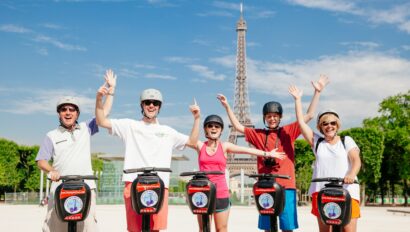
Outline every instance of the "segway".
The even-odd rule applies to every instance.
[[[225,173],[218,171],[198,171],[196,172],[184,172],[179,175],[182,176],[193,176],[191,180],[186,184],[186,194],[188,201],[189,206],[192,213],[197,215],[201,215],[202,223],[202,232],[210,232],[211,230],[210,222],[209,217],[215,212],[216,204],[216,188],[214,184],[210,181],[207,175],[211,174],[216,175],[221,175]]]
[[[56,188],[54,196],[54,205],[56,213],[60,220],[68,222],[68,232],[77,232],[77,222],[82,221],[86,219],[89,212],[91,200],[91,192],[90,187],[83,180],[97,180],[98,178],[92,175],[83,176],[79,175],[68,175],[66,176],[60,176],[59,180],[62,180],[62,183]]]
[[[348,190],[344,189],[343,186],[344,178],[329,177],[327,178],[320,178],[312,179],[311,182],[331,182],[324,185],[326,186],[320,190],[317,197],[318,209],[322,222],[328,225],[332,226],[332,232],[341,232],[343,227],[349,223],[351,218],[351,197]],[[355,179],[354,183],[358,183]]]
[[[290,179],[290,176],[285,175],[269,174],[253,174],[248,176],[253,178],[257,178],[257,182],[253,186],[253,190],[254,198],[256,203],[257,209],[261,215],[268,215],[270,218],[270,232],[277,232],[278,230],[277,216],[281,214],[284,208],[285,200],[285,189],[280,185],[276,182],[276,178]]]
[[[129,173],[142,172],[142,174],[139,174],[137,178],[133,181],[131,189],[131,197],[132,207],[135,212],[142,215],[142,232],[147,232],[151,231],[150,225],[151,221],[151,215],[159,212],[162,206],[164,195],[165,188],[162,179],[158,176],[157,172],[172,172],[170,168],[166,168],[144,167],[146,168],[128,169],[123,171],[127,174]]]

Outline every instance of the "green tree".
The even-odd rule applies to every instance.
[[[20,160],[18,149],[18,145],[11,141],[4,139],[0,139],[0,187],[2,194],[6,191],[12,191],[16,192],[20,184],[24,177],[24,172],[18,169],[18,167]]]
[[[39,189],[40,177],[40,170],[37,166],[35,159],[38,152],[39,148],[38,146],[20,146],[19,145],[18,150],[20,157],[20,161],[18,167],[24,173],[24,177],[21,183],[20,184],[21,191],[27,190],[32,191],[38,191]]]
[[[295,153],[296,155],[295,159],[296,181],[297,188],[302,194],[306,194],[309,190],[310,182],[312,178],[312,165],[315,159],[313,152],[311,147],[307,141],[303,139],[299,139],[295,141]]]
[[[364,126],[367,128],[376,128],[384,134],[384,144],[385,148],[383,153],[382,170],[381,169],[382,177],[380,181],[380,187],[383,198],[385,194],[386,183],[390,184],[391,195],[395,196],[395,184],[401,182],[403,189],[403,195],[405,199],[406,205],[409,191],[408,184],[410,177],[410,108],[409,104],[410,100],[410,90],[406,93],[393,96],[387,98],[382,101],[379,106],[379,111],[382,116],[364,120]]]

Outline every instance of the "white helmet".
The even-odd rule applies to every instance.
[[[327,109],[325,110],[324,110],[320,112],[319,113],[317,117],[317,123],[319,123],[321,117],[326,114],[332,114],[336,116],[338,119],[339,117],[339,116],[337,112],[335,110],[331,109]]]
[[[77,99],[75,97],[71,96],[65,96],[63,97],[58,101],[56,107],[58,113],[60,108],[60,107],[66,104],[70,104],[75,106],[78,112],[80,111],[79,103]]]
[[[163,100],[162,95],[160,91],[156,89],[146,89],[142,91],[140,97],[140,102],[144,101],[145,100],[156,100],[161,102],[161,104]]]

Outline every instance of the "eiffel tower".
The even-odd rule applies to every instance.
[[[246,34],[247,28],[245,20],[243,18],[243,8],[241,3],[240,10],[241,15],[236,27],[237,35],[237,46],[236,69],[235,89],[234,100],[234,114],[241,124],[246,127],[254,127],[251,121],[250,116],[248,89],[246,78]],[[256,173],[256,158],[253,157],[249,158],[236,158],[234,154],[228,154],[227,165],[231,177],[239,175],[242,168],[245,174],[252,174]],[[238,138],[243,137],[244,135],[236,131],[234,127],[230,126],[229,142],[237,144]]]

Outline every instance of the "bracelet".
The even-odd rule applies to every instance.
[[[108,93],[107,95],[114,96],[116,94],[112,93]]]

